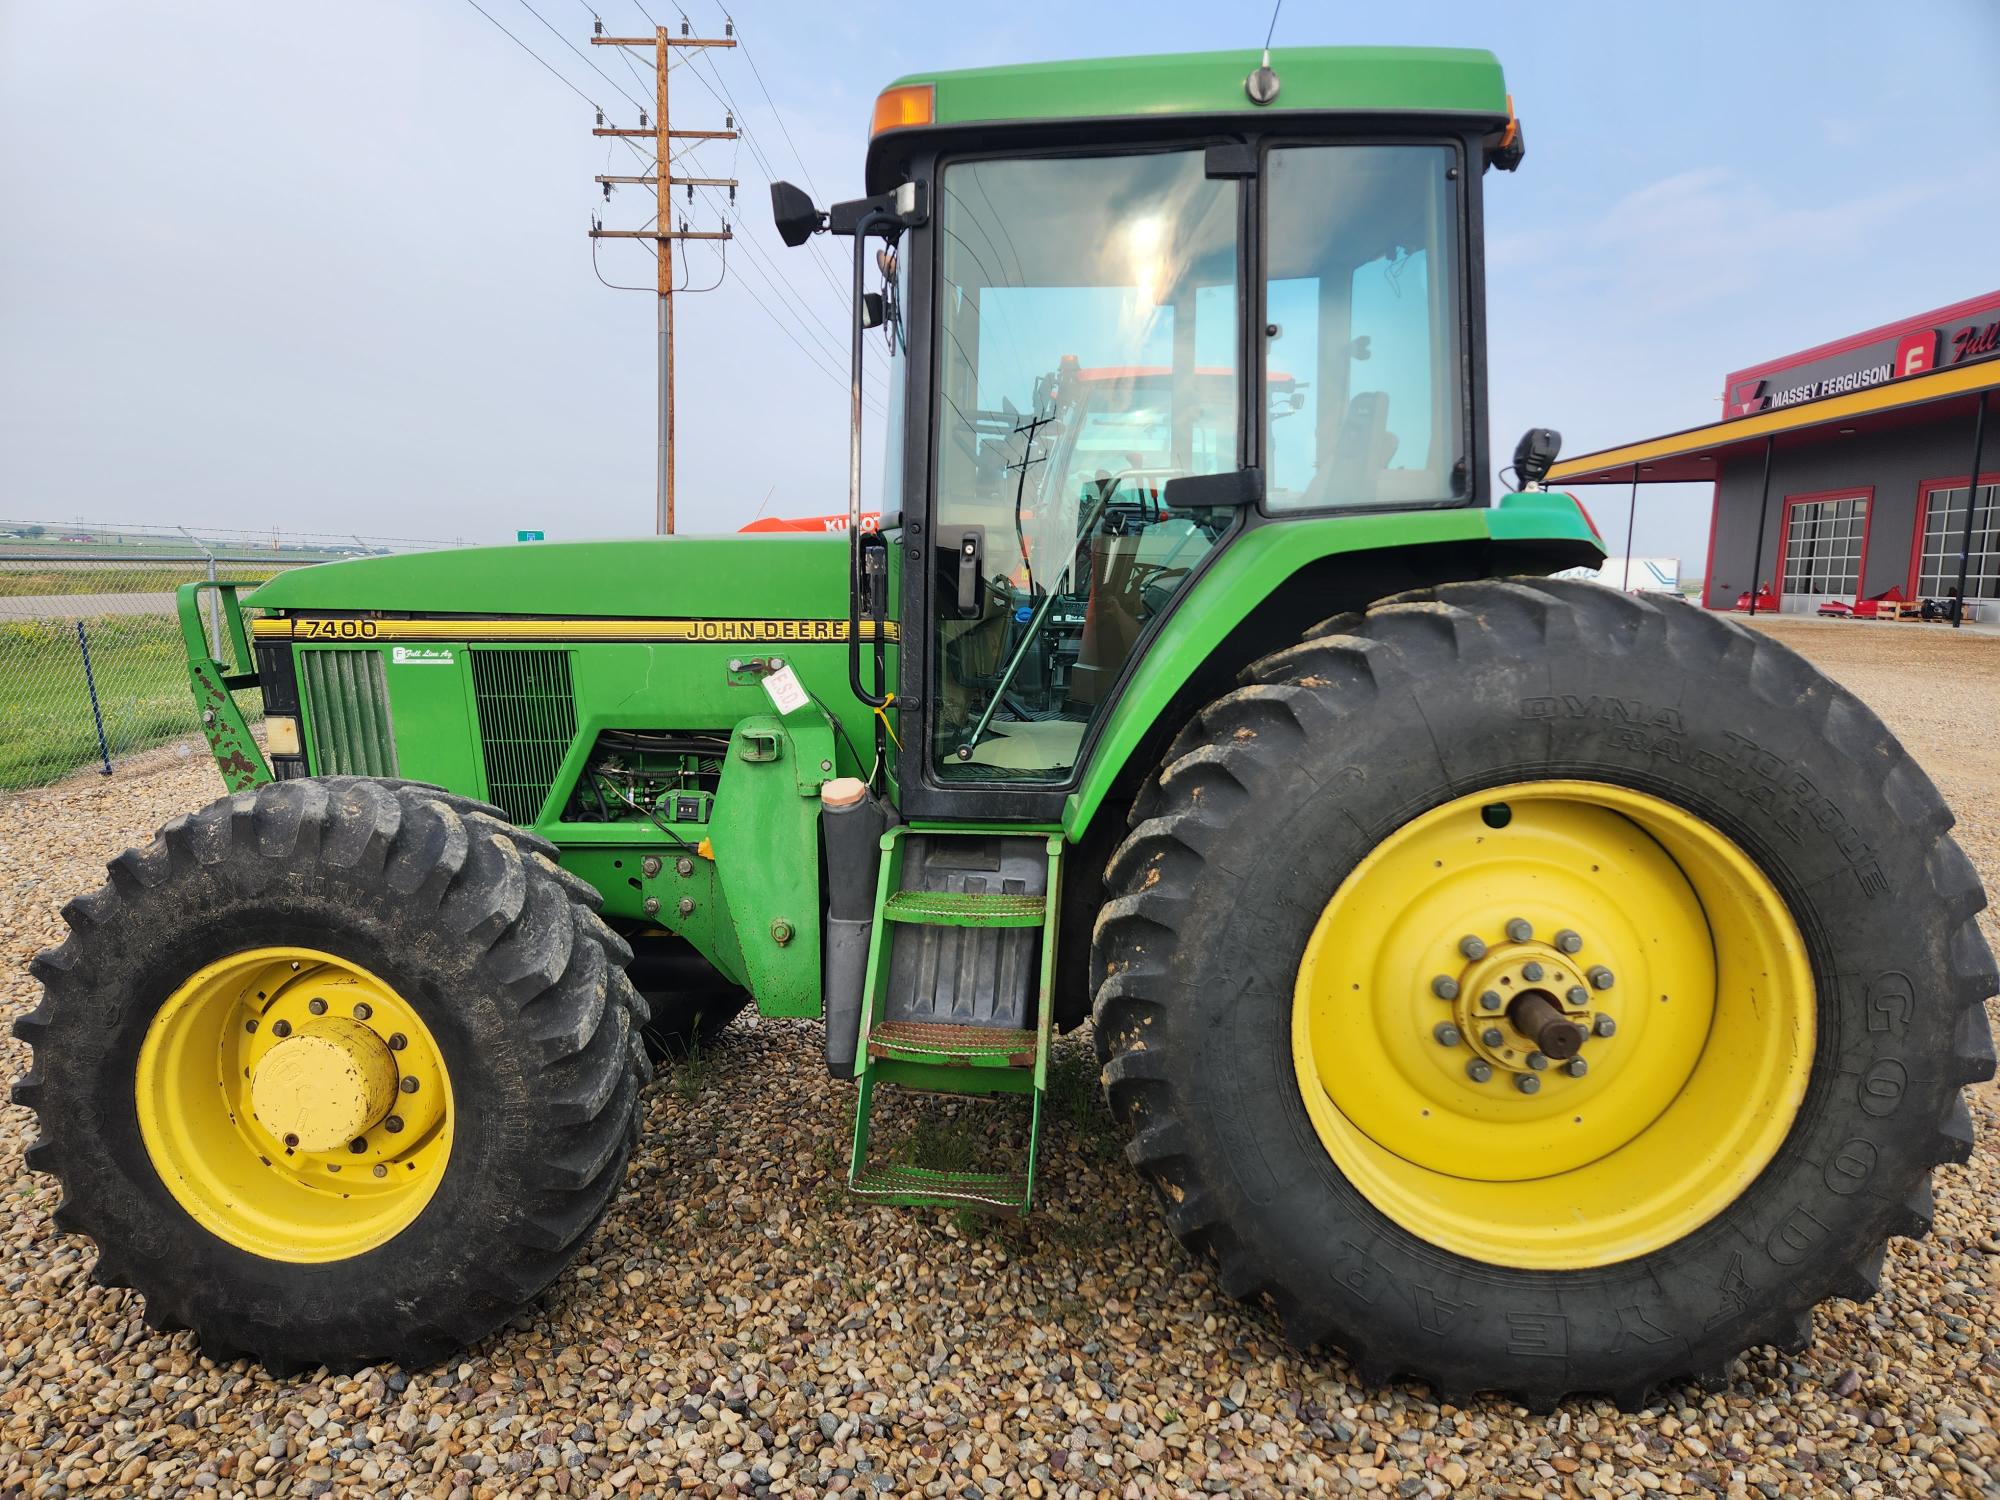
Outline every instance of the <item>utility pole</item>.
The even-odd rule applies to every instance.
[[[682,21],[682,35],[674,36],[660,26],[653,37],[591,36],[592,45],[653,48],[656,77],[656,119],[648,129],[641,111],[641,129],[605,127],[600,114],[594,137],[651,138],[654,143],[654,173],[650,176],[598,176],[608,195],[613,184],[650,184],[655,189],[658,212],[653,230],[591,229],[592,238],[650,239],[656,243],[658,254],[658,329],[659,408],[656,489],[656,532],[667,536],[675,531],[674,488],[674,435],[672,302],[674,277],[673,243],[678,240],[729,240],[732,234],[726,222],[720,231],[690,231],[683,220],[679,231],[669,230],[673,186],[702,186],[728,187],[733,201],[736,180],[672,175],[672,142],[676,140],[708,141],[737,139],[731,116],[726,130],[674,130],[669,122],[669,76],[672,48],[736,47],[731,23],[724,38],[696,38],[688,35],[688,22]]]

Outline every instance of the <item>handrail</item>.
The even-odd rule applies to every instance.
[[[862,213],[853,230],[854,245],[851,322],[849,500],[850,589],[848,638],[850,685],[855,697],[870,708],[886,708],[892,695],[887,691],[885,650],[882,641],[883,612],[871,609],[875,641],[875,685],[872,691],[862,683],[861,600],[868,583],[864,563],[865,540],[861,525],[861,458],[865,332],[863,319],[866,249],[870,230],[879,223],[901,223],[897,214],[878,208]],[[882,587],[886,609],[887,575],[885,554]]]
[[[274,777],[235,700],[235,689],[259,686],[260,679],[237,597],[238,588],[258,585],[199,581],[181,585],[176,592],[176,610],[187,654],[190,679],[203,734],[211,748],[226,785],[232,792],[246,790]],[[252,670],[230,673],[229,664],[215,658],[201,615],[200,595],[207,590],[216,592],[216,609],[222,612],[236,663],[250,663]]]

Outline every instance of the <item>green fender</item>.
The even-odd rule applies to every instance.
[[[1488,541],[1531,548],[1540,543],[1562,559],[1558,566],[1596,566],[1606,551],[1578,502],[1566,493],[1536,492],[1506,495],[1493,507],[1355,514],[1256,526],[1225,546],[1172,613],[1159,637],[1146,647],[1132,678],[1110,712],[1078,787],[1066,800],[1062,827],[1070,842],[1081,838],[1124,767],[1182,687],[1231,632],[1302,567],[1332,555],[1447,543]]]

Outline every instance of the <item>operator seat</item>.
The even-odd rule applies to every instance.
[[[1331,457],[1322,462],[1304,494],[1303,503],[1306,508],[1343,504],[1367,504],[1379,499],[1380,479],[1398,450],[1399,438],[1387,429],[1388,395],[1380,391],[1363,391],[1353,396],[1335,439]]]

